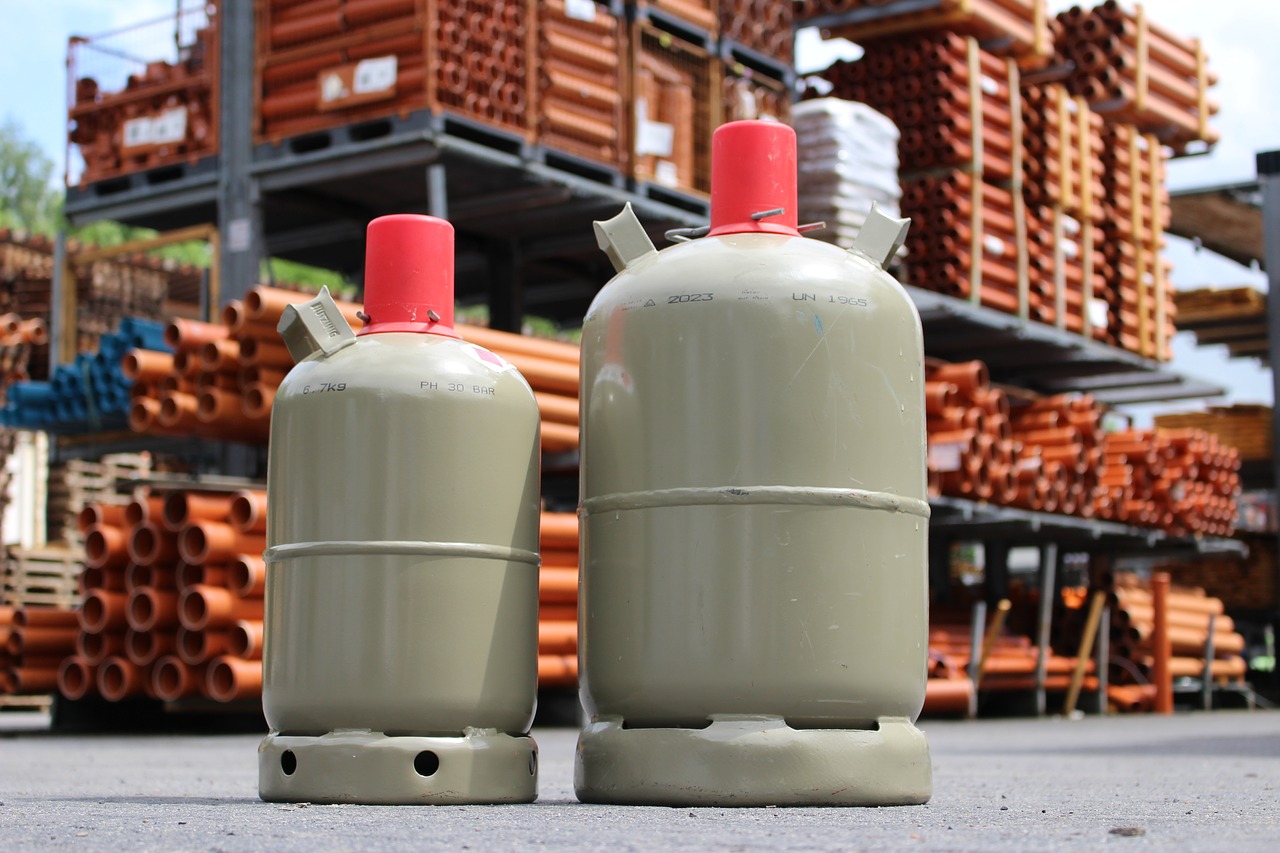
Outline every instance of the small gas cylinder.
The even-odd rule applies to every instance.
[[[431,216],[397,215],[374,219],[367,231],[364,329],[354,335],[328,294],[287,310],[279,328],[297,363],[280,386],[273,405],[269,463],[263,707],[271,731],[260,747],[259,792],[264,800],[365,803],[529,802],[536,797],[536,745],[528,735],[536,700],[539,503],[539,414],[531,389],[510,363],[485,349],[463,342],[453,330],[453,228]]]
[[[821,804],[876,805],[924,803],[932,791],[927,741],[913,723],[923,705],[927,652],[927,494],[922,332],[919,317],[905,290],[882,269],[904,240],[907,223],[873,211],[851,251],[800,236],[797,217],[795,132],[782,124],[750,121],[726,124],[714,133],[710,231],[670,235],[681,242],[658,253],[629,209],[595,229],[618,274],[598,293],[585,318],[582,337],[580,559],[581,696],[590,721],[580,735],[574,775],[578,797],[589,802],[710,805]]]

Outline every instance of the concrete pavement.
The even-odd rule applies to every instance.
[[[0,713],[0,850],[190,850],[235,851],[567,849],[608,851],[943,850],[1161,850],[1268,851],[1280,849],[1280,712],[1217,711],[1210,713],[1080,719],[999,719],[970,722],[924,721],[934,763],[934,799],[925,806],[876,809],[800,808],[731,809],[588,806],[577,803],[571,790],[575,730],[535,730],[540,747],[540,800],[531,806],[374,807],[263,804],[256,796],[256,735],[64,735],[41,731],[48,719],[34,714]]]

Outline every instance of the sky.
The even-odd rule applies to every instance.
[[[1254,179],[1256,151],[1280,149],[1280,15],[1280,4],[1267,0],[1151,0],[1145,5],[1150,18],[1177,33],[1199,36],[1220,82],[1210,93],[1222,106],[1214,122],[1223,139],[1209,155],[1172,161],[1168,172],[1171,190]],[[67,37],[73,34],[91,36],[171,14],[177,0],[45,0],[36,4],[20,0],[0,0],[0,81],[0,120],[11,118],[57,162],[60,176],[66,152],[65,135]],[[1224,347],[1196,348],[1185,333],[1175,339],[1175,369],[1231,388],[1225,402],[1271,402],[1271,374],[1251,360],[1226,358]],[[1205,252],[1196,253],[1188,242],[1171,237],[1167,255],[1174,264],[1173,280],[1179,288],[1250,286],[1266,290],[1266,277]],[[797,50],[803,66],[822,67],[840,48],[818,44],[811,31],[803,36]],[[1052,12],[1070,7],[1071,3],[1049,0]],[[1171,406],[1182,411],[1197,408],[1194,403],[1182,402]]]

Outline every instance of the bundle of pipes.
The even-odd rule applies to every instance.
[[[1063,329],[1101,339],[1107,334],[1102,296],[1105,280],[1100,274],[1105,260],[1099,251],[1102,237],[1100,225],[1104,217],[1102,172],[1103,118],[1089,109],[1081,98],[1072,98],[1063,85],[1052,83],[1024,87],[1022,101],[1024,130],[1023,185],[1032,237],[1029,258],[1033,282],[1044,301],[1039,319]]]
[[[898,216],[901,189],[898,179],[897,128],[888,118],[867,105],[838,98],[821,98],[801,101],[793,107],[792,118],[797,137],[798,205],[800,223],[824,222],[826,227],[809,234],[850,249],[874,203],[887,216]]]
[[[741,46],[787,65],[791,65],[794,36],[793,25],[796,4],[789,2],[778,3],[773,0],[719,0],[720,35],[722,39]]]
[[[987,366],[979,360],[961,364],[926,364],[925,402],[927,419],[929,491],[931,495],[944,494],[1004,504],[1013,502],[1019,493],[1015,470],[1017,454],[1010,427],[1008,398],[1002,390],[990,388]]]
[[[1100,516],[1142,526],[1157,526],[1176,534],[1198,533],[1226,536],[1233,534],[1240,488],[1240,461],[1237,449],[1222,444],[1216,436],[1197,429],[1156,429],[1152,430],[1130,430],[1104,435],[1099,500]]]
[[[538,3],[521,0],[436,0],[437,56],[432,59],[438,66],[435,94],[438,108],[454,110],[466,116],[526,137],[531,135],[536,108],[536,86],[530,53],[538,22]]]
[[[79,353],[73,364],[56,366],[49,382],[33,381],[17,383],[10,387],[5,405],[0,411],[0,423],[22,429],[40,429],[61,433],[100,431],[124,426],[124,417],[129,405],[130,380],[120,367],[120,357],[125,351],[160,350],[165,348],[162,324],[129,316],[120,321],[118,331],[99,338],[97,353]]]
[[[1243,636],[1235,631],[1233,620],[1224,613],[1222,600],[1206,595],[1202,588],[1172,586],[1167,597],[1167,633],[1172,655],[1169,668],[1172,678],[1202,678],[1208,672],[1214,682],[1236,681],[1245,677],[1247,666],[1243,654],[1245,647]],[[1155,620],[1152,591],[1149,582],[1126,573],[1116,577],[1109,599],[1111,604],[1111,647],[1113,656],[1121,658],[1149,673],[1152,667]],[[1133,672],[1116,670],[1116,679],[1132,680]],[[1212,657],[1205,658],[1212,642]]]
[[[27,607],[19,608],[0,606],[0,695],[33,695],[50,694],[56,691],[58,668],[62,660],[74,651],[77,617],[73,611],[46,607]]]
[[[1034,510],[1092,517],[1100,513],[1098,487],[1100,473],[1103,408],[1087,395],[1054,395],[1019,405],[1010,415],[1013,439],[1017,447],[1015,477],[1018,487],[1014,505]]]
[[[1103,167],[1104,211],[1103,240],[1105,295],[1108,305],[1108,342],[1157,360],[1171,359],[1175,314],[1174,289],[1167,283],[1172,266],[1160,256],[1165,243],[1164,232],[1171,220],[1171,209],[1165,181],[1165,151],[1154,136],[1141,134],[1132,124],[1108,124],[1104,130]]]
[[[1040,653],[1028,637],[1009,633],[993,621],[994,632],[989,625],[975,662],[972,641],[972,625],[943,610],[931,618],[928,641],[931,660],[936,660],[955,672],[976,672],[976,690],[982,692],[1021,692],[1035,689]],[[1078,662],[1074,657],[1054,654],[1050,652],[1045,663],[1045,689],[1056,692],[1067,691]],[[1096,665],[1090,660],[1086,665],[1082,689],[1097,690]]]
[[[634,10],[642,17],[651,10],[656,10],[671,16],[699,30],[703,36],[714,37],[717,33],[719,19],[716,11],[718,4],[729,0],[633,0]]]
[[[687,191],[708,192],[710,179],[710,143],[713,120],[714,78],[719,60],[704,48],[637,19],[631,33],[631,59],[629,76],[631,81],[633,114],[630,151],[632,175],[636,180]]]
[[[1141,131],[1155,134],[1160,142],[1180,153],[1195,141],[1213,146],[1220,135],[1208,126],[1210,117],[1219,111],[1219,105],[1208,97],[1208,90],[1218,79],[1208,68],[1200,40],[1182,38],[1151,22],[1140,4],[1131,14],[1115,0],[1108,0],[1089,11],[1076,6],[1057,15],[1059,35],[1057,47],[1061,60],[1072,63],[1073,71],[1066,81],[1074,93],[1084,96],[1096,111],[1135,124]]]
[[[626,108],[623,85],[623,70],[627,33],[624,17],[614,14],[608,3],[576,3],[563,0],[549,0],[541,4],[537,33],[538,100],[536,142],[554,149],[621,168],[625,151],[624,135]]]
[[[71,143],[77,145],[85,167],[79,177],[82,185],[142,170],[189,161],[216,153],[218,145],[215,58],[218,48],[215,15],[210,14],[210,25],[198,28],[181,47],[181,57],[177,62],[148,61],[143,72],[130,75],[125,86],[119,91],[103,92],[94,76],[77,76],[81,58],[94,51],[112,55],[112,44],[98,45],[92,40],[73,36],[70,41],[68,67],[74,80],[68,111]]]
[[[578,519],[576,513],[557,513],[543,511],[540,524],[539,619],[538,652],[538,682],[540,687],[572,687],[577,684],[578,668],[577,626],[578,582]]]
[[[795,13],[797,23],[821,17],[824,21],[824,36],[848,39],[863,45],[885,37],[946,29],[977,37],[988,47],[1017,58],[1023,68],[1040,68],[1050,61],[1054,53],[1045,0],[940,0],[934,3],[922,3],[911,0],[799,0]],[[849,13],[847,22],[839,20],[842,13]]]
[[[255,698],[261,694],[261,655],[265,565],[261,556],[265,543],[265,492],[248,490],[237,493],[180,491],[142,496],[127,506],[91,505],[81,514],[85,540],[85,567],[80,578],[83,597],[74,654],[64,659],[58,672],[58,690],[72,700],[95,693],[110,701],[144,695],[168,701],[200,695],[221,702]]]
[[[275,328],[288,305],[313,299],[313,294],[263,286],[250,290],[243,301],[233,300],[224,307],[222,325],[175,318],[165,331],[176,352],[172,356],[144,351],[126,353],[121,365],[135,383],[129,422],[134,431],[205,435],[253,443],[267,442],[271,408],[276,389],[294,363]],[[578,448],[578,347],[572,344],[524,336],[461,323],[454,328],[465,341],[490,349],[517,367],[535,392],[542,419],[541,438],[545,452],[564,452]],[[346,321],[360,329],[361,304],[339,301],[338,305]]]

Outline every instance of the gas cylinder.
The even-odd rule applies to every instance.
[[[905,239],[907,223],[873,211],[850,251],[802,236],[797,221],[795,132],[780,123],[748,121],[725,124],[714,133],[710,228],[667,235],[680,242],[658,252],[629,208],[595,230],[618,274],[598,293],[584,320],[581,363],[580,614],[581,698],[589,719],[578,740],[574,785],[582,801],[666,805],[878,805],[924,803],[932,792],[927,740],[913,724],[923,704],[927,654],[927,494],[922,332],[918,314],[904,289],[882,269]]]
[[[463,803],[532,801],[536,795],[537,751],[529,732],[536,700],[539,503],[539,415],[531,388],[510,363],[482,348],[463,342],[453,330],[453,228],[444,220],[414,214],[375,218],[367,228],[364,327],[355,335],[326,291],[313,301],[287,308],[279,328],[296,362],[274,399],[269,456],[263,706],[270,732],[260,746],[259,793],[264,800],[330,803]]]

